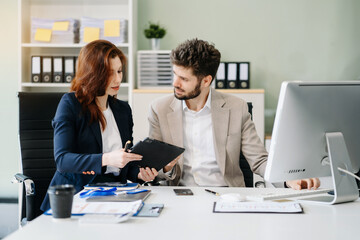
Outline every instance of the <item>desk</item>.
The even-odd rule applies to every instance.
[[[169,239],[173,240],[198,239],[210,240],[241,239],[327,239],[358,239],[360,232],[359,228],[360,212],[360,201],[331,206],[302,203],[304,214],[266,214],[254,213],[250,214],[244,213],[212,213],[213,203],[219,197],[204,191],[203,187],[191,187],[195,196],[176,196],[173,191],[173,187],[149,187],[153,192],[145,202],[150,203],[164,203],[165,207],[158,218],[135,217],[126,222],[118,224],[79,224],[77,218],[73,217],[69,220],[57,222],[53,221],[52,217],[43,215],[34,220],[23,228],[10,235],[7,239],[119,239]],[[234,188],[210,188],[220,193],[237,192],[245,194],[257,191],[264,191],[268,189]]]

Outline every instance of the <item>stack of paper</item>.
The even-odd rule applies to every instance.
[[[56,43],[61,44],[66,43],[70,44],[79,42],[79,21],[71,18],[65,19],[49,19],[31,18],[31,43]]]
[[[219,201],[214,203],[213,212],[218,213],[302,213],[303,211],[301,205],[297,202],[229,202]]]
[[[80,42],[85,44],[90,42],[94,40],[101,39],[107,40],[115,44],[123,43],[127,42],[128,36],[128,24],[127,20],[123,18],[119,19],[99,19],[86,17],[82,17],[81,19],[80,38]]]

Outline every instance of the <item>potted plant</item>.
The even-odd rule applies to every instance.
[[[159,50],[160,48],[160,39],[164,37],[166,33],[166,29],[158,24],[157,24],[150,22],[149,21],[149,26],[145,29],[144,30],[145,37],[151,40],[151,46],[152,50]]]

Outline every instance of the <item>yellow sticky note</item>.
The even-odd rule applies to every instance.
[[[104,36],[107,37],[116,37],[120,36],[120,20],[104,20]]]
[[[87,43],[92,42],[90,41],[98,40],[100,35],[100,28],[86,27],[84,29],[84,39],[83,41]]]
[[[61,21],[57,22],[54,22],[53,25],[52,29],[55,31],[68,31],[69,25],[69,21]]]
[[[50,42],[51,40],[52,30],[50,29],[43,29],[39,28],[36,30],[35,37],[34,36],[35,40],[35,41]]]

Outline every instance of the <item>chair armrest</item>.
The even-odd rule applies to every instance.
[[[26,196],[34,195],[35,193],[35,186],[33,180],[29,177],[20,173],[18,173],[14,175],[14,180],[12,182],[20,183],[24,183],[25,187]]]
[[[21,183],[28,179],[29,179],[31,178],[27,176],[20,173],[18,173],[14,175],[14,177],[17,183]]]

